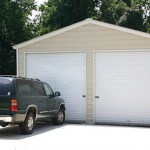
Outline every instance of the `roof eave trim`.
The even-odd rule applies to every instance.
[[[113,29],[118,30],[125,32],[130,33],[141,36],[148,38],[150,38],[150,34],[146,33],[145,33],[141,31],[136,30],[127,28],[126,27],[122,27],[120,26],[107,23],[98,21],[96,20],[94,20],[93,24],[105,27]]]

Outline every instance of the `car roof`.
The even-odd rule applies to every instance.
[[[29,78],[17,76],[9,75],[0,75],[0,78],[5,78],[13,80],[14,78],[14,80],[18,79],[27,80],[40,81],[39,79]]]

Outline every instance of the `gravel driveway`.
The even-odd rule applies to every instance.
[[[40,123],[38,124],[37,124],[33,134],[31,135],[21,135],[21,134],[17,126],[2,128],[0,126],[0,149],[3,150],[150,150],[150,128],[125,127],[106,126],[96,125],[90,125],[66,124],[62,126],[56,126],[44,123]]]

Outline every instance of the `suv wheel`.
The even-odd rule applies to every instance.
[[[35,121],[34,122],[34,117],[33,113],[28,113],[26,117],[24,122],[20,124],[19,124],[21,132],[24,134],[32,134],[34,129]]]
[[[0,124],[2,127],[6,127],[9,123],[6,123],[4,122]]]
[[[53,119],[54,124],[57,125],[62,125],[64,123],[65,117],[65,113],[64,109],[60,109],[58,113],[56,118]]]

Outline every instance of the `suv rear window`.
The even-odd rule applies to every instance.
[[[29,96],[34,95],[34,91],[32,82],[27,80],[16,80],[16,88],[17,94],[20,94],[25,96],[29,95],[27,96],[31,95]]]
[[[13,92],[12,88],[13,90],[12,86],[12,83],[13,79],[0,78],[0,95],[11,95]]]

